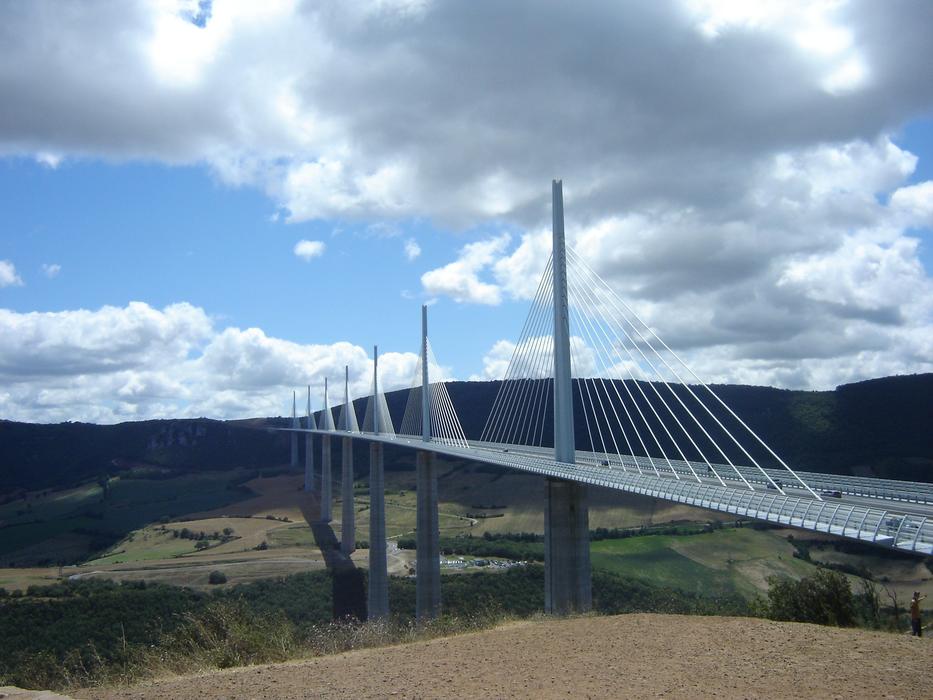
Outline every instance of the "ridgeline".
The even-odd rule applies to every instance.
[[[832,391],[799,391],[750,386],[717,385],[714,390],[795,469],[933,482],[933,433],[929,422],[933,412],[933,373],[876,379],[841,386]],[[289,424],[284,418],[224,422],[205,419],[141,421],[111,425],[72,423],[49,425],[0,421],[0,495],[14,491],[65,487],[148,465],[178,473],[196,471],[267,467],[287,461],[287,437],[262,428]],[[451,382],[447,387],[468,439],[479,438],[501,382]],[[395,424],[400,423],[409,391],[401,390],[386,395]],[[578,406],[577,436],[587,435]],[[365,397],[354,401],[359,415],[365,410]],[[764,464],[772,464],[764,454],[758,453]],[[580,439],[578,449],[589,448]]]

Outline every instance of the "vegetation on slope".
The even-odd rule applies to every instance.
[[[333,587],[329,573],[318,572],[206,592],[161,585],[122,584],[100,581],[70,581],[44,587],[32,587],[25,596],[0,597],[0,682],[28,686],[64,687],[150,672],[158,658],[170,668],[216,667],[276,660],[303,654],[340,650],[370,636],[383,643],[410,630],[415,611],[413,579],[391,578],[390,601],[395,620],[379,633],[334,624],[331,615]],[[465,630],[509,616],[528,617],[543,609],[543,568],[530,565],[499,574],[484,573],[444,578],[444,612],[449,619],[436,627],[446,633]],[[608,613],[639,611],[738,614],[749,610],[742,599],[706,597],[649,585],[600,570],[594,576],[594,603],[597,610]]]
[[[202,593],[170,586],[81,581],[31,589],[26,596],[0,599],[0,684],[60,688],[103,683],[131,682],[147,676],[276,661],[470,631],[492,625],[509,618],[525,618],[539,614],[543,606],[543,568],[531,565],[504,573],[447,577],[444,587],[444,617],[425,625],[414,625],[414,580],[392,578],[390,589],[391,619],[367,623],[331,620],[333,581],[325,571]],[[604,614],[636,612],[748,615],[839,625],[886,626],[881,611],[870,590],[853,594],[845,576],[824,570],[798,582],[774,580],[767,599],[749,604],[735,596],[700,595],[646,583],[597,568],[593,580],[594,611]]]
[[[202,419],[188,420],[157,420],[105,425],[78,423],[48,424],[27,424],[0,420],[0,494],[75,486],[91,479],[102,479],[136,468],[140,465],[166,468],[165,477],[171,477],[173,472],[225,470],[242,467],[261,468],[283,463],[288,441],[284,434],[234,423]]]

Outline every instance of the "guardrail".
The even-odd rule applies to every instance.
[[[621,472],[584,464],[568,464],[526,455],[499,455],[493,450],[474,448],[463,457],[484,453],[482,460],[554,477],[587,483],[779,524],[826,533],[919,554],[933,554],[933,521],[925,517],[858,505],[781,494],[774,491],[754,491],[698,482],[694,480],[673,480],[629,472]]]
[[[520,446],[489,445],[465,447],[435,442],[425,443],[418,439],[362,433],[314,430],[312,432],[394,444],[521,470],[550,477],[590,484],[802,529],[825,533],[918,554],[933,555],[933,520],[923,516],[840,502],[835,499],[823,500],[781,494],[772,490],[752,490],[684,479],[663,478],[612,468],[590,454],[578,464],[557,462],[548,456],[546,450],[528,450]]]

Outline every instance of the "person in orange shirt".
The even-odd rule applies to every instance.
[[[911,600],[910,608],[912,636],[916,636],[921,637],[923,628],[921,623],[920,602],[927,597],[924,595],[920,595],[919,591],[915,591]]]

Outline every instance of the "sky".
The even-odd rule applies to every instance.
[[[933,3],[923,0],[782,0],[518,1],[365,0],[335,3],[288,0],[126,0],[117,6],[108,0],[8,0],[0,5],[0,418],[33,422],[130,420],[190,416],[231,418],[289,413],[292,390],[312,384],[312,406],[319,409],[324,377],[338,383],[349,364],[352,395],[369,392],[375,343],[384,388],[407,387],[416,371],[421,304],[428,303],[432,348],[450,379],[501,378],[550,252],[550,180],[562,178],[568,243],[705,380],[818,390],[878,376],[933,371]]]

